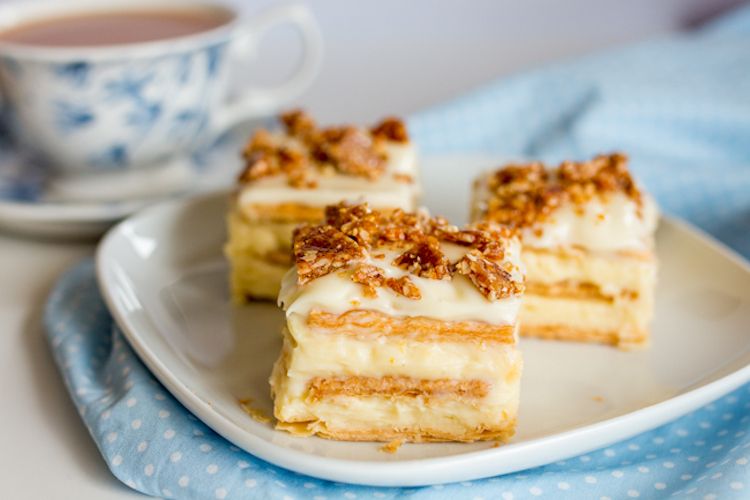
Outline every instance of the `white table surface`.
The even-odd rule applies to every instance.
[[[593,0],[486,1],[410,0],[316,0],[308,2],[322,26],[327,50],[319,78],[294,104],[310,109],[322,123],[368,123],[388,114],[406,115],[452,97],[509,72],[595,50],[680,30],[738,2],[731,0],[704,2],[697,0],[615,0],[604,2]],[[0,231],[0,448],[0,498],[19,499],[102,499],[135,498],[140,496],[112,477],[69,398],[43,336],[42,311],[47,295],[60,275],[82,258],[94,253],[95,242],[65,242],[32,238]],[[242,74],[259,83],[279,81],[292,68],[299,51],[290,33],[281,27],[269,35],[255,70],[246,70]],[[248,16],[266,6],[284,2],[232,0]]]

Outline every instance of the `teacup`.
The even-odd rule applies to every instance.
[[[72,3],[64,2],[11,4],[0,6],[0,85],[8,130],[20,147],[39,155],[65,173],[85,173],[126,169],[142,169],[162,164],[206,145],[238,122],[268,114],[296,97],[310,84],[316,74],[322,55],[322,40],[318,26],[308,8],[300,4],[281,6],[249,20],[241,19],[236,11],[224,5],[207,1],[173,0],[89,0]],[[32,25],[54,24],[57,20],[122,14],[135,15],[191,15],[197,19],[212,16],[219,19],[218,26],[183,36],[133,43],[87,46],[61,46],[39,45],[1,39]],[[297,71],[286,82],[272,88],[247,88],[236,97],[228,98],[232,65],[247,63],[266,30],[279,23],[291,23],[300,31],[305,47],[305,56]]]

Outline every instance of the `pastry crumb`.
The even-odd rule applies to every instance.
[[[492,446],[492,448],[497,448],[501,446],[502,445],[498,442],[495,442]]]
[[[264,411],[259,409],[253,408],[249,406],[253,399],[247,398],[242,398],[238,400],[244,411],[250,415],[254,419],[262,423],[267,423],[272,420],[266,415]]]
[[[592,396],[592,398],[591,399],[598,402],[603,402],[604,400],[604,398],[597,396]]]
[[[403,439],[397,439],[388,443],[380,448],[380,451],[384,451],[390,453],[395,453],[403,443]]]

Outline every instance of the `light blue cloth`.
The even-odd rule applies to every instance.
[[[92,262],[86,261],[65,275],[51,295],[45,313],[48,337],[73,399],[113,473],[132,488],[152,495],[185,499],[350,499],[393,498],[471,500],[543,498],[556,499],[742,499],[750,496],[750,384],[674,422],[605,449],[529,471],[477,481],[422,488],[376,488],[338,484],[301,476],[268,464],[228,444],[189,413],[164,390],[132,352],[106,310],[96,286]],[[667,210],[686,218],[719,237],[748,258],[750,248],[750,7],[746,7],[696,33],[668,38],[533,71],[499,81],[462,98],[411,118],[408,124],[423,153],[484,152],[540,157],[553,161],[565,158],[587,158],[597,153],[619,150],[629,153],[635,170]]]

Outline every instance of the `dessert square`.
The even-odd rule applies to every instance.
[[[227,218],[229,238],[224,251],[231,264],[230,279],[233,299],[239,303],[252,299],[277,299],[282,277],[291,266],[291,238],[293,229],[300,223],[322,221],[325,206],[344,200],[355,202],[366,201],[376,208],[388,210],[399,208],[412,211],[419,195],[417,153],[409,139],[404,125],[399,119],[389,118],[371,128],[348,126],[319,128],[308,114],[299,110],[280,115],[282,130],[272,131],[261,128],[251,138],[243,151],[246,167],[239,177],[237,188],[231,199],[231,205]]]
[[[645,348],[650,344],[649,325],[653,317],[657,267],[653,236],[659,219],[655,201],[637,185],[628,169],[626,156],[619,154],[599,156],[588,162],[563,162],[558,168],[550,169],[539,163],[512,165],[485,174],[475,181],[472,202],[472,221],[495,221],[520,229],[523,247],[522,260],[526,268],[526,291],[520,313],[521,335],[564,340],[592,341],[615,345],[623,349]]]
[[[283,348],[270,379],[277,427],[296,435],[318,435],[330,439],[380,441],[464,441],[506,439],[514,433],[518,407],[522,359],[516,343],[516,319],[524,288],[518,237],[509,229],[493,223],[482,222],[459,229],[442,218],[396,210],[388,215],[365,206],[340,204],[328,207],[324,224],[303,226],[294,233],[294,266],[284,278],[279,300],[286,313]]]

